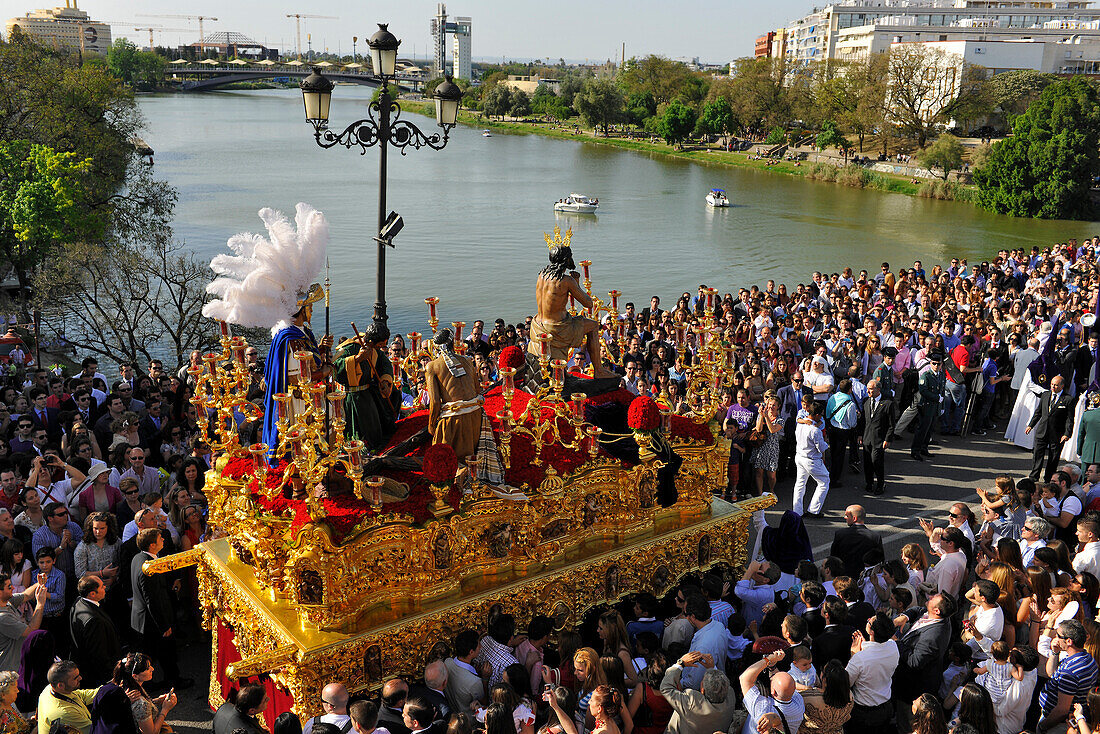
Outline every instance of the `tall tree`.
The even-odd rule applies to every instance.
[[[734,74],[728,90],[729,98],[736,117],[746,129],[761,131],[787,124],[791,119],[789,98],[784,87],[784,69],[777,60],[766,58],[757,59],[746,58],[735,61]]]
[[[486,91],[483,98],[483,109],[485,113],[491,117],[495,115],[502,117],[506,116],[510,111],[512,107],[512,93],[510,87],[505,84],[499,83]]]
[[[41,264],[55,255],[63,242],[101,237],[104,223],[80,203],[84,195],[92,163],[91,159],[80,160],[74,153],[60,153],[48,147],[23,141],[0,141],[0,253],[13,269],[22,290],[26,290],[34,274]]]
[[[660,117],[658,132],[668,144],[680,147],[692,132],[696,124],[696,113],[692,108],[677,100],[673,100],[665,108]]]
[[[628,96],[637,93],[651,93],[658,105],[667,103],[683,94],[687,86],[694,83],[689,81],[694,75],[685,64],[657,55],[649,55],[640,59],[632,58],[619,75],[619,81]],[[705,89],[701,96],[705,97]],[[695,94],[689,91],[689,95]]]
[[[848,64],[841,62],[831,64],[828,70],[823,70],[823,76],[816,88],[816,100],[825,115],[836,121],[839,128],[856,136],[859,152],[863,152],[866,136],[883,127],[885,110],[884,105],[886,89],[888,58],[882,54],[875,54],[865,63],[860,62]]]
[[[524,90],[516,89],[511,93],[511,103],[510,114],[514,117],[524,117],[532,113],[532,108],[531,99]]]
[[[985,164],[974,173],[979,188],[978,203],[987,209],[1016,216],[1045,218],[1092,219],[1097,213],[1090,196],[1091,181],[1100,170],[1100,99],[1095,88],[1088,80],[1079,76],[1053,83],[1016,119],[1011,136],[993,145]]]
[[[706,103],[699,118],[699,131],[706,134],[719,135],[729,134],[734,129],[734,117],[732,108],[725,97],[718,97],[712,101]]]
[[[963,157],[964,149],[958,138],[949,134],[944,134],[938,138],[920,154],[919,158],[921,162],[929,172],[941,176],[946,182],[951,171],[961,169],[963,164]],[[937,174],[935,169],[939,169],[940,173]]]
[[[586,125],[602,131],[606,137],[610,125],[620,121],[623,115],[624,103],[623,93],[615,83],[606,79],[591,78],[586,80],[580,93],[574,98],[573,105]]]
[[[945,121],[945,115],[956,98],[960,80],[967,72],[966,65],[954,59],[939,48],[927,47],[922,43],[900,44],[889,52],[889,63],[886,102],[888,120],[896,124],[901,132],[916,141],[919,147],[923,148],[936,125]]]

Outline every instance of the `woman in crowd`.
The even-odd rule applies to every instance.
[[[33,721],[26,720],[16,707],[16,702],[19,692],[17,684],[18,674],[13,671],[1,671],[0,676],[0,732],[7,734],[28,734],[34,726]]]
[[[74,551],[74,561],[77,579],[87,575],[97,576],[110,589],[117,580],[120,571],[119,540],[114,516],[106,512],[93,512],[86,518],[83,528],[83,537]]]
[[[749,458],[755,472],[756,493],[759,495],[766,491],[773,492],[776,484],[776,472],[778,467],[781,441],[783,436],[784,424],[780,416],[779,400],[774,397],[767,397],[755,421],[754,434],[759,438],[759,442]]]
[[[929,567],[929,563],[924,551],[921,546],[915,543],[911,543],[904,546],[901,551],[900,558],[909,570],[909,584],[915,588],[919,588],[925,580],[926,573]]]
[[[962,687],[959,697],[959,704],[952,724],[952,728],[962,724],[968,724],[976,729],[979,734],[997,734],[996,721],[993,702],[987,690],[975,683],[969,683]]]
[[[849,676],[844,666],[839,660],[834,659],[825,664],[820,677],[820,686],[802,692],[805,709],[805,718],[799,732],[805,734],[812,732],[820,732],[824,734],[840,734],[844,729],[844,724],[850,719],[853,706]]]
[[[572,713],[576,708],[576,695],[571,689],[564,686],[558,686],[548,685],[543,694],[543,701],[548,704],[550,711],[549,716],[544,726],[539,729],[538,734],[577,734],[577,729],[572,717]]]
[[[77,490],[77,502],[80,517],[84,518],[96,513],[109,513],[124,499],[119,489],[109,484],[110,474],[110,468],[105,464],[99,464],[89,470],[86,480]]]
[[[583,647],[575,652],[573,659],[575,680],[578,687],[578,698],[575,719],[578,731],[582,734],[591,734],[594,720],[589,709],[590,701],[597,687],[602,686],[606,687],[606,681],[600,661],[600,656],[593,648]]]
[[[26,487],[20,491],[20,499],[24,509],[15,517],[15,524],[26,528],[33,533],[44,524],[45,520],[42,509],[41,500],[38,490],[34,487]]]
[[[938,700],[931,693],[923,693],[913,701],[911,712],[912,734],[947,734],[948,730],[944,717],[943,710]]]
[[[170,457],[174,455],[185,455],[189,453],[189,449],[184,432],[184,426],[178,422],[166,422],[161,430],[160,440],[160,444],[159,448],[163,462],[167,463]]]
[[[633,734],[663,734],[673,713],[673,709],[665,697],[660,692],[660,683],[664,676],[668,666],[667,656],[662,650],[654,653],[652,662],[640,673],[638,685],[634,688],[627,705],[627,711],[634,725]]]
[[[599,685],[593,692],[590,698],[589,709],[589,715],[593,720],[593,727],[589,734],[620,734],[624,731],[616,722],[624,710],[622,697],[618,689],[604,685]]]
[[[12,538],[4,541],[0,548],[0,572],[9,576],[13,587],[13,592],[17,594],[21,593],[33,583],[32,574],[32,565],[25,553],[26,548],[21,541]],[[25,601],[21,611],[25,611],[30,602]]]
[[[637,682],[637,672],[634,667],[629,637],[626,631],[625,623],[620,613],[614,609],[600,615],[597,624],[597,633],[604,644],[603,655],[617,658],[622,663],[626,686],[632,688]],[[605,681],[622,687],[623,681],[613,681]]]
[[[154,668],[149,658],[142,653],[132,652],[116,664],[111,681],[130,695],[133,718],[141,734],[160,734],[166,731],[165,723],[168,714],[176,705],[177,701],[174,690],[154,698],[146,692],[145,685],[152,679]]]

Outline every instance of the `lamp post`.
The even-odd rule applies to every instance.
[[[433,95],[436,105],[436,120],[443,133],[426,134],[409,121],[400,118],[401,108],[390,94],[387,85],[395,78],[397,51],[400,41],[388,31],[386,24],[379,24],[379,30],[368,40],[374,72],[381,85],[379,98],[368,105],[368,117],[352,123],[340,133],[327,129],[333,83],[322,75],[316,67],[301,83],[306,120],[313,125],[317,144],[325,149],[340,145],[350,150],[357,146],[364,155],[368,148],[379,145],[379,166],[378,247],[376,300],[374,306],[374,321],[384,326],[387,319],[385,292],[385,246],[393,244],[383,231],[386,222],[387,158],[388,146],[394,146],[404,155],[409,147],[419,149],[426,146],[436,150],[442,149],[448,142],[450,129],[455,126],[462,92],[450,77],[436,87]]]

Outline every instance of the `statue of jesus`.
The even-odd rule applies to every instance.
[[[549,334],[549,353],[551,359],[570,360],[570,350],[583,345],[586,349],[593,366],[593,377],[618,377],[613,372],[605,368],[602,361],[598,322],[581,314],[575,316],[569,314],[566,308],[570,294],[585,309],[591,309],[592,300],[580,284],[580,277],[576,269],[567,237],[565,244],[551,246],[549,253],[549,263],[538,275],[536,286],[537,316],[532,320],[528,350],[531,354],[538,355],[539,346],[535,336]]]

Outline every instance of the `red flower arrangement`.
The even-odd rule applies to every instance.
[[[518,346],[508,346],[503,349],[500,354],[498,360],[498,365],[499,369],[518,369],[527,363],[523,352]]]
[[[652,431],[659,428],[661,420],[660,410],[656,402],[648,396],[639,396],[632,401],[628,410],[627,418],[628,426],[634,431]]]
[[[449,444],[439,443],[431,446],[424,452],[423,467],[423,476],[429,482],[436,485],[442,485],[453,481],[458,467],[457,458],[453,449]]]

